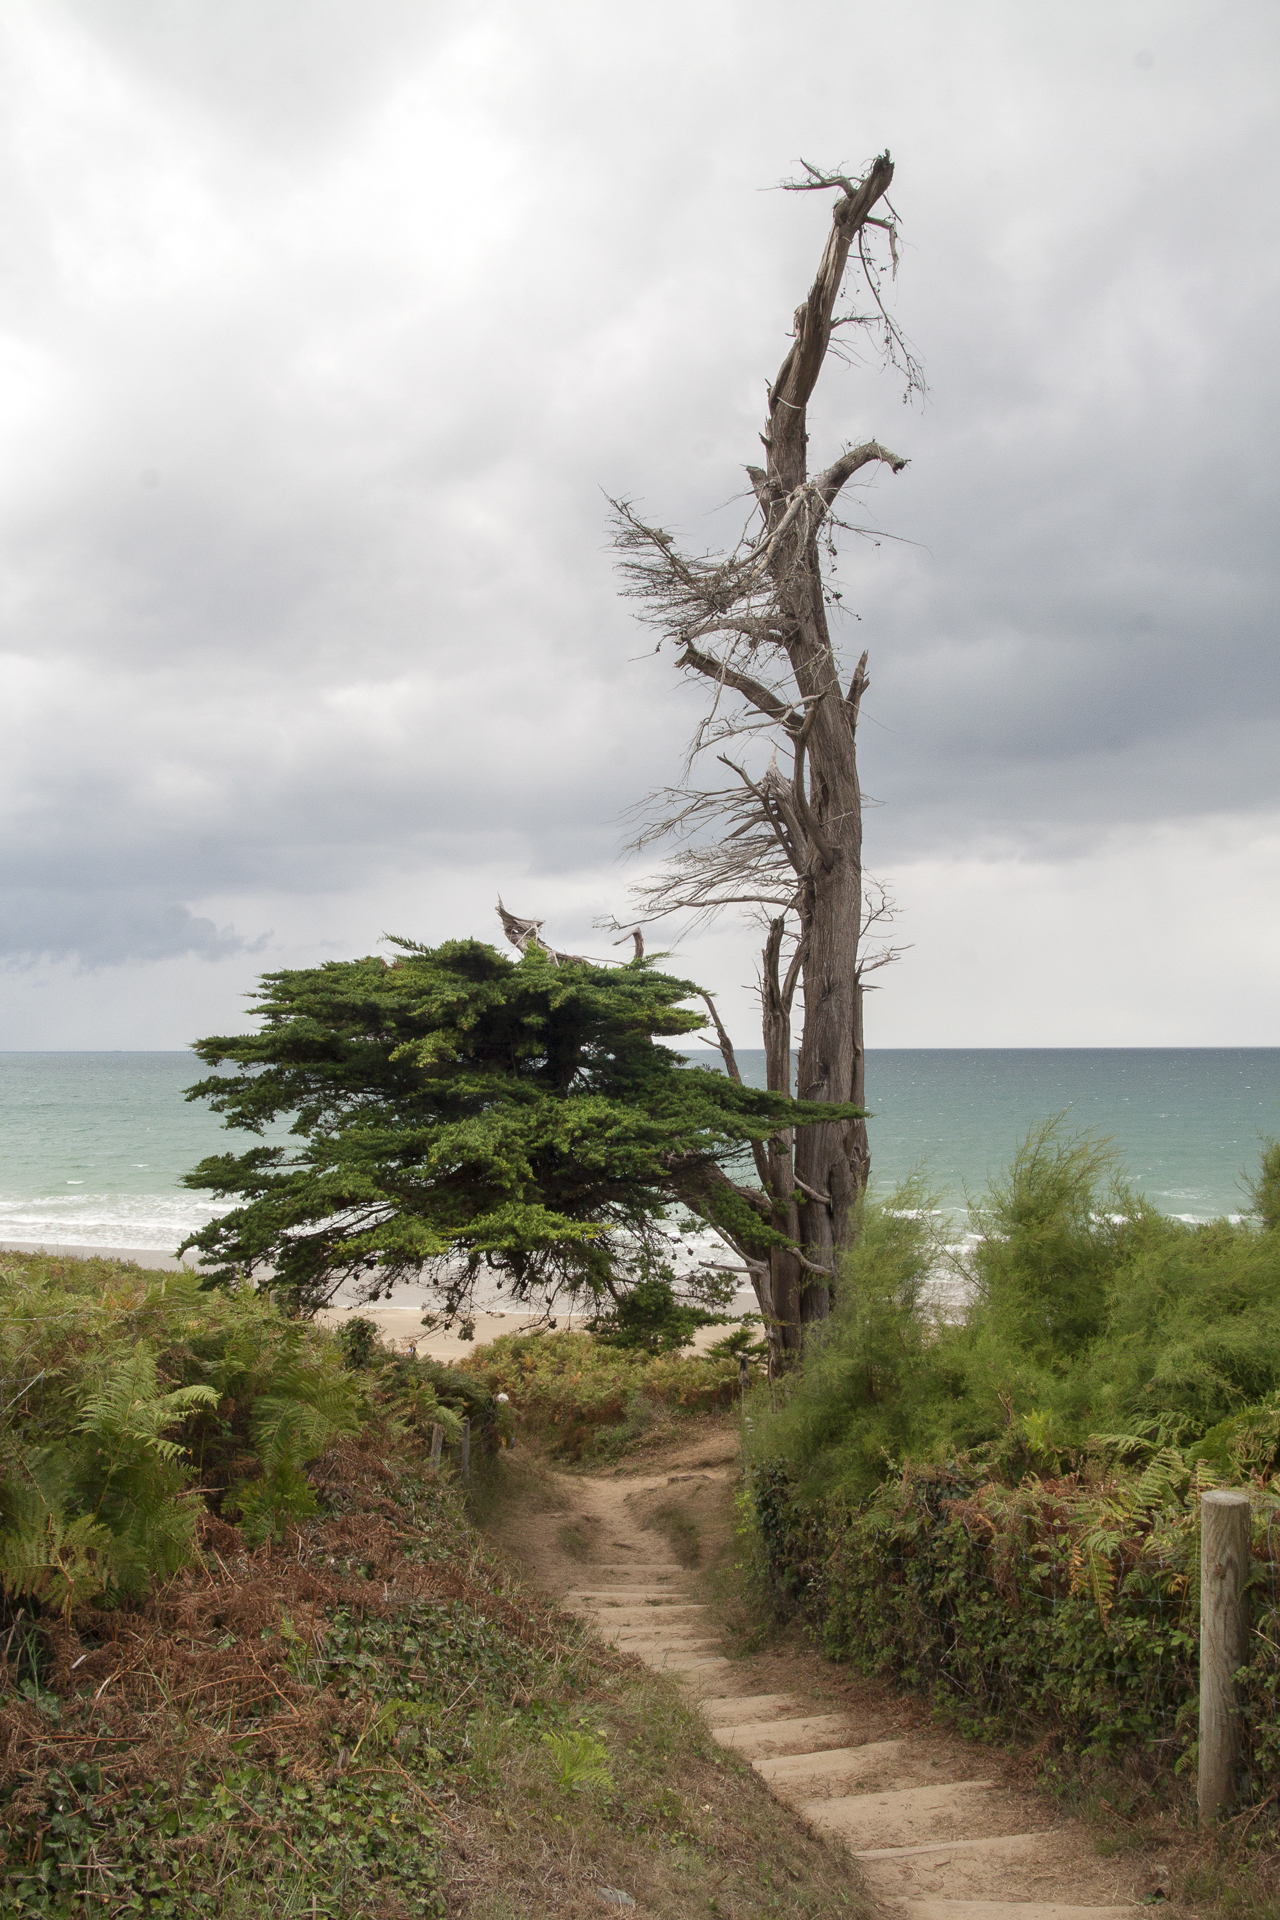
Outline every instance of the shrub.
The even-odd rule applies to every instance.
[[[1037,1130],[973,1217],[977,1239],[963,1261],[972,1303],[958,1325],[931,1313],[927,1279],[936,1255],[917,1191],[865,1208],[862,1238],[846,1266],[836,1313],[814,1339],[799,1374],[747,1406],[751,1518],[778,1596],[820,1627],[829,1653],[930,1692],[971,1728],[1049,1732],[1067,1750],[1096,1753],[1138,1747],[1183,1760],[1195,1736],[1199,1493],[1225,1480],[1252,1489],[1254,1629],[1245,1683],[1248,1763],[1254,1782],[1280,1783],[1280,1291],[1280,1235],[1266,1210],[1274,1149],[1264,1159],[1257,1220],[1192,1226],[1158,1216],[1119,1182],[1114,1156],[1094,1139],[1069,1140],[1053,1125]]]
[[[730,1357],[688,1356],[675,1353],[652,1355],[608,1345],[585,1332],[555,1331],[503,1336],[460,1361],[455,1371],[472,1374],[493,1394],[506,1393],[527,1430],[573,1459],[597,1444],[604,1433],[630,1419],[640,1432],[636,1406],[691,1412],[732,1404],[738,1392],[738,1366]]]
[[[1200,1493],[1219,1479],[1210,1469],[1163,1448],[1137,1467],[1004,1485],[963,1462],[906,1471],[863,1500],[799,1501],[780,1462],[755,1471],[752,1482],[755,1515],[769,1570],[788,1603],[818,1628],[829,1656],[924,1691],[970,1734],[1020,1735],[1074,1754],[1148,1753],[1164,1768],[1193,1761],[1198,1705],[1198,1506]],[[1280,1784],[1280,1481],[1253,1482],[1252,1629],[1242,1685],[1244,1764],[1258,1800]]]
[[[749,1457],[786,1460],[789,1472],[811,1497],[839,1488],[856,1493],[870,1492],[909,1445],[919,1445],[921,1424],[936,1392],[939,1355],[930,1298],[931,1280],[939,1251],[925,1194],[916,1182],[894,1192],[886,1205],[862,1203],[859,1238],[845,1262],[832,1318],[811,1328],[803,1369],[752,1398],[747,1424]]]
[[[652,1354],[673,1352],[689,1344],[699,1327],[727,1324],[730,1316],[708,1310],[705,1306],[677,1299],[671,1281],[659,1277],[639,1281],[605,1313],[592,1320],[589,1328],[605,1345]]]
[[[929,1282],[941,1259],[924,1196],[914,1185],[863,1209],[862,1238],[846,1261],[835,1312],[813,1335],[803,1368],[779,1388],[776,1408],[751,1410],[751,1454],[757,1461],[778,1457],[806,1496],[837,1492],[861,1498],[907,1463],[940,1463],[967,1453],[1005,1476],[1059,1470],[1078,1462],[1099,1432],[1219,1450],[1241,1420],[1257,1441],[1280,1398],[1280,1232],[1223,1220],[1197,1227],[1159,1215],[1119,1180],[1113,1151],[1090,1138],[1071,1139],[1052,1123],[1033,1133],[1008,1174],[973,1211],[974,1244],[957,1258],[971,1301],[959,1324],[935,1313]]]
[[[204,1293],[193,1274],[146,1272],[125,1263],[8,1254],[0,1265],[0,1369],[9,1393],[0,1424],[0,1576],[9,1592],[65,1611],[95,1597],[142,1592],[152,1575],[168,1576],[189,1560],[202,1501],[244,1516],[251,1539],[264,1538],[315,1508],[302,1468],[338,1435],[358,1429],[367,1405],[362,1387],[342,1368],[335,1344],[318,1329],[284,1318],[269,1302],[249,1292]]]

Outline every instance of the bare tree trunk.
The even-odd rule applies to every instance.
[[[842,488],[863,468],[883,463],[896,473],[907,463],[874,440],[849,449],[811,479],[808,467],[808,406],[837,326],[868,318],[834,313],[854,246],[893,360],[903,342],[881,303],[878,277],[865,249],[868,226],[887,231],[896,268],[896,227],[873,213],[894,176],[887,153],[857,182],[809,171],[796,190],[839,190],[817,276],[794,321],[793,341],[769,393],[765,468],[747,467],[762,524],[758,536],[718,562],[680,553],[671,537],[618,504],[619,540],[630,590],[647,602],[645,615],[678,645],[677,665],[714,685],[713,706],[694,740],[690,762],[709,745],[744,740],[748,756],[764,735],[775,743],[775,756],[761,772],[722,752],[735,784],[728,789],[680,788],[659,796],[665,807],[638,845],[674,831],[690,838],[715,821],[722,837],[675,855],[662,878],[640,892],[647,918],[687,909],[704,918],[732,905],[763,908],[769,926],[761,967],[763,1033],[769,1087],[790,1092],[793,1002],[799,987],[803,1005],[796,1097],[840,1110],[829,1120],[777,1137],[756,1161],[772,1228],[790,1244],[773,1246],[757,1289],[780,1357],[800,1347],[805,1324],[829,1313],[841,1255],[856,1228],[856,1204],[870,1171],[864,1105],[863,974],[894,953],[867,954],[862,944],[868,926],[891,912],[883,892],[869,894],[862,868],[862,803],[855,747],[859,708],[868,683],[865,653],[845,689],[829,626],[822,554]],[[905,355],[908,387],[921,385],[914,363]]]

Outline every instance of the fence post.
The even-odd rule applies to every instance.
[[[432,1430],[430,1457],[431,1467],[438,1467],[440,1463],[444,1433],[443,1426],[433,1423]]]
[[[1230,1803],[1235,1795],[1239,1729],[1234,1675],[1247,1659],[1247,1632],[1243,1594],[1250,1553],[1250,1498],[1245,1492],[1217,1491],[1202,1495],[1200,1686],[1198,1795],[1199,1824],[1212,1825],[1220,1809]]]
[[[470,1473],[471,1427],[470,1418],[464,1417],[461,1423],[461,1459],[460,1468],[462,1481],[468,1480]]]

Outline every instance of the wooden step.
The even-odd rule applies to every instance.
[[[601,1636],[607,1643],[615,1646],[621,1651],[641,1653],[669,1651],[702,1652],[720,1649],[720,1636],[709,1633],[699,1633],[661,1635],[619,1632],[602,1629]]]
[[[763,1721],[770,1722],[786,1714],[800,1710],[807,1704],[799,1696],[780,1693],[748,1695],[707,1695],[698,1701],[699,1708],[711,1729],[732,1727],[740,1728]]]
[[[847,1716],[842,1714],[826,1714],[773,1722],[753,1722],[735,1726],[723,1726],[712,1729],[715,1738],[722,1744],[731,1747],[745,1759],[752,1760],[790,1754],[807,1754],[856,1743],[856,1732]]]
[[[853,1851],[868,1847],[878,1852],[971,1839],[994,1816],[998,1820],[1004,1809],[1000,1802],[983,1804],[995,1784],[989,1781],[968,1781],[812,1800],[800,1806],[802,1816],[819,1829],[837,1834]]]
[[[751,1761],[753,1768],[778,1796],[790,1803],[847,1795],[852,1785],[875,1775],[887,1786],[886,1777],[912,1753],[911,1743],[900,1739],[809,1752],[763,1757]]]
[[[684,1624],[698,1621],[710,1614],[710,1608],[695,1602],[672,1600],[646,1602],[638,1605],[621,1605],[594,1607],[583,1610],[607,1620],[609,1626],[622,1628],[633,1627],[659,1630],[669,1622],[677,1631]]]
[[[1035,1889],[1042,1895],[1052,1895],[1057,1837],[1048,1831],[979,1837],[904,1848],[865,1846],[857,1854],[869,1894],[880,1901],[897,1903],[931,1897],[957,1902],[986,1900],[1019,1902]]]
[[[1049,1902],[1040,1902],[927,1899],[896,1902],[893,1911],[902,1920],[1135,1920],[1141,1909],[1135,1906],[1083,1906]]]
[[[885,1903],[939,1899],[950,1905],[968,1903],[1064,1905],[1070,1907],[1089,1904],[1104,1911],[1136,1902],[1140,1863],[1127,1854],[1101,1859],[1076,1823],[1030,1831],[1007,1827],[1002,1835],[976,1821],[971,1838],[902,1849],[863,1847],[858,1856],[871,1896]],[[1005,1809],[1022,1821],[1021,1800],[1009,1804],[1002,1793],[989,1796],[992,1810]]]
[[[655,1650],[639,1651],[638,1656],[655,1669],[673,1673],[710,1678],[722,1674],[727,1678],[732,1670],[732,1664],[725,1656],[676,1649],[665,1653]]]
[[[664,1580],[670,1580],[687,1577],[687,1571],[675,1562],[657,1562],[636,1560],[636,1562],[593,1562],[584,1570],[595,1576],[612,1580],[619,1576],[632,1576]]]
[[[667,1588],[615,1588],[574,1591],[563,1596],[561,1605],[571,1611],[589,1611],[593,1614],[620,1607],[630,1607],[642,1603],[661,1604],[669,1598],[680,1597]]]
[[[623,1610],[602,1611],[595,1622],[599,1631],[632,1639],[668,1640],[686,1635],[715,1633],[719,1637],[714,1620],[696,1615],[675,1614],[669,1619],[655,1620],[651,1617],[642,1621],[631,1620]]]

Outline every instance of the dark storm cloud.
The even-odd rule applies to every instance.
[[[906,243],[896,311],[925,360],[933,393],[921,411],[873,369],[828,369],[813,412],[814,456],[871,431],[913,462],[850,507],[897,539],[847,548],[848,646],[873,649],[864,741],[873,859],[881,866],[976,858],[1072,863],[1127,829],[1210,815],[1259,820],[1276,809],[1280,691],[1274,640],[1274,167],[1267,124],[1279,31],[1271,8],[1135,3],[1036,12],[1001,0],[960,10],[929,0],[893,10],[803,0],[793,62],[773,61],[778,16],[761,4],[653,7],[640,19],[583,5],[201,4],[186,0],[63,0],[5,24],[13,113],[0,157],[9,217],[0,366],[9,459],[0,481],[3,953],[68,955],[91,967],[185,955],[225,960],[239,986],[265,929],[290,925],[276,961],[326,939],[363,946],[399,913],[406,878],[486,928],[493,889],[510,875],[573,918],[622,901],[613,859],[631,802],[673,776],[697,704],[613,594],[602,489],[633,496],[696,544],[730,529],[790,313],[810,277],[827,215],[821,201],[758,192],[806,157],[849,164],[890,144]]]

